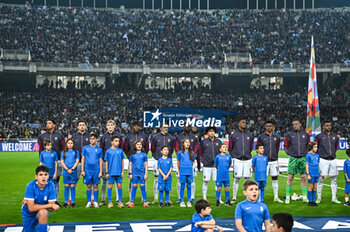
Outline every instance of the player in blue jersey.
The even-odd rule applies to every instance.
[[[235,214],[235,218],[236,226],[239,232],[247,232],[245,231],[254,232],[262,232],[262,224],[264,223],[266,232],[271,232],[270,217],[269,212],[267,207],[264,203],[257,201],[258,197],[258,184],[254,181],[248,180],[244,183],[243,188],[244,188],[243,192],[247,199],[239,203],[236,207]]]
[[[57,182],[57,178],[58,162],[58,153],[57,155],[56,151],[52,150],[52,141],[48,140],[46,140],[43,142],[45,150],[40,153],[39,161],[39,165],[43,165],[48,167],[49,169],[49,180],[53,182],[56,187]]]
[[[169,156],[168,158],[169,149],[166,145],[161,148],[162,157],[159,158],[158,161],[157,167],[160,174],[158,178],[158,182],[159,198],[160,202],[159,206],[161,207],[164,205],[163,202],[163,196],[165,190],[165,206],[171,206],[171,204],[169,201],[171,188],[172,178],[171,173],[172,175],[173,165],[172,160]]]
[[[129,159],[129,177],[133,184],[131,196],[131,203],[127,207],[131,208],[135,207],[134,200],[135,200],[137,188],[138,184],[140,184],[141,193],[142,193],[143,202],[143,207],[150,207],[147,203],[147,197],[145,185],[146,181],[148,177],[148,160],[147,156],[144,151],[143,146],[141,141],[135,141],[133,148],[132,153]]]
[[[111,144],[112,146],[107,150],[105,155],[106,169],[106,176],[108,180],[108,208],[113,208],[112,197],[112,192],[113,184],[116,183],[118,191],[119,202],[118,205],[119,209],[124,207],[124,205],[122,201],[122,179],[124,176],[124,154],[123,149],[119,148],[120,142],[120,138],[115,135],[111,137]]]
[[[182,150],[179,151],[177,155],[177,164],[179,172],[179,182],[181,183],[180,196],[180,207],[186,207],[186,205],[184,202],[184,196],[185,184],[187,184],[187,207],[192,207],[192,205],[190,201],[191,199],[191,184],[193,181],[193,163],[195,160],[195,155],[191,147],[191,144],[190,139],[184,139],[182,145]]]
[[[79,151],[76,149],[75,144],[73,139],[68,139],[65,145],[65,147],[64,151],[62,151],[60,161],[63,168],[63,182],[65,187],[64,192],[64,196],[65,202],[63,207],[68,209],[69,191],[71,192],[71,206],[72,208],[76,208],[75,201],[76,185],[77,181],[77,168],[79,163],[80,157]]]
[[[345,206],[350,206],[349,198],[350,190],[350,149],[347,149],[346,152],[347,156],[348,154],[348,158],[349,159],[345,160],[343,170],[346,184],[345,187]]]
[[[267,173],[268,160],[267,156],[264,156],[264,147],[262,144],[258,144],[257,143],[256,148],[257,155],[253,157],[252,162],[252,169],[255,174],[254,180],[258,183],[260,194],[260,201],[263,202],[264,200],[264,188],[266,187]]]
[[[225,191],[226,202],[225,206],[232,206],[231,202],[229,201],[230,195],[230,189],[229,191],[230,184],[229,167],[230,169],[232,163],[232,159],[230,155],[228,154],[227,153],[227,147],[228,146],[223,143],[219,145],[219,148],[220,154],[215,157],[215,159],[214,164],[217,170],[217,174],[216,187],[217,187],[216,194],[216,206],[220,206],[221,193],[222,185],[224,185]]]
[[[84,147],[82,153],[81,169],[81,173],[84,178],[84,182],[87,186],[87,192],[86,190],[87,198],[87,204],[85,208],[89,208],[92,206],[91,201],[91,191],[93,185],[94,198],[94,202],[93,204],[94,208],[99,208],[98,201],[98,197],[99,193],[98,186],[100,182],[100,178],[102,177],[103,152],[101,148],[97,146],[97,141],[98,137],[95,133],[91,133],[89,138],[90,144]]]
[[[212,232],[215,227],[219,232],[223,231],[223,229],[219,226],[217,226],[215,221],[211,214],[210,215],[211,211],[210,204],[207,200],[203,199],[200,199],[195,202],[194,207],[196,211],[197,212],[193,214],[191,222],[191,232]]]
[[[292,215],[288,213],[283,213],[277,213],[272,216],[273,221],[272,232],[292,232],[293,224],[294,224],[294,220]]]
[[[308,146],[309,151],[306,157],[305,163],[306,167],[306,171],[309,184],[308,191],[308,201],[309,199],[308,205],[311,206],[318,206],[316,202],[315,203],[316,197],[316,193],[317,185],[320,174],[320,164],[319,166],[320,160],[319,155],[316,153],[318,149],[318,145],[314,142],[310,142]]]
[[[52,182],[48,181],[49,177],[49,168],[45,166],[38,166],[36,169],[36,174],[35,176],[36,180],[29,182],[26,187],[22,209],[21,208],[23,224],[24,232],[30,232],[37,231],[37,224],[38,226],[38,232],[46,232],[48,223],[49,211],[56,210],[60,208],[55,202],[57,200],[55,187]]]

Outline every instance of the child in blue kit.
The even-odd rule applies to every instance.
[[[230,184],[229,167],[230,169],[232,163],[232,159],[230,155],[228,154],[227,153],[227,145],[226,145],[222,143],[219,147],[220,154],[215,157],[215,166],[217,170],[217,175],[216,186],[217,188],[216,193],[216,197],[217,201],[216,202],[216,206],[220,206],[221,193],[222,185],[224,185],[225,191],[226,202],[225,206],[232,206],[232,205],[229,200],[230,198],[230,189],[229,191]]]
[[[158,165],[157,163],[158,170],[160,174],[158,178],[158,182],[159,198],[160,202],[159,206],[162,207],[163,205],[163,193],[165,190],[165,206],[171,206],[171,204],[169,201],[170,193],[171,189],[172,177],[171,175],[173,168],[172,158],[168,157],[169,150],[167,146],[163,146],[161,149],[162,157],[158,159]]]
[[[345,202],[344,206],[350,206],[349,198],[350,190],[350,149],[347,149],[346,152],[347,156],[348,154],[348,158],[349,159],[345,160],[343,169],[345,180],[346,185],[345,186]]]
[[[318,148],[317,143],[314,142],[310,142],[308,146],[309,152],[306,157],[305,161],[306,165],[306,171],[309,184],[308,191],[308,201],[309,199],[308,205],[311,206],[318,206],[316,202],[315,203],[316,197],[316,193],[317,185],[319,177],[320,170],[319,165],[320,159],[318,154],[316,153]]]
[[[140,184],[141,193],[142,193],[143,202],[143,207],[150,207],[147,203],[147,196],[145,186],[146,181],[148,177],[148,160],[147,156],[144,151],[143,146],[141,141],[135,141],[133,148],[132,153],[129,159],[129,177],[133,186],[132,187],[131,198],[131,202],[128,206],[128,208],[132,208],[135,207],[134,200],[135,202],[136,193],[138,184]]]
[[[223,232],[223,228],[219,226],[217,226],[215,221],[211,214],[210,215],[211,211],[210,204],[207,200],[203,199],[200,199],[195,202],[194,207],[196,211],[197,212],[193,214],[191,222],[191,232],[207,232],[212,231],[215,227],[219,232]]]
[[[258,197],[258,185],[255,181],[247,180],[243,185],[244,190],[243,191],[244,195],[245,195],[247,199],[237,204],[235,211],[235,220],[238,231],[253,231],[262,232],[262,225],[265,224],[265,232],[271,232],[271,224],[269,212],[267,207],[264,203],[257,201]]]
[[[82,153],[81,168],[81,173],[84,178],[84,182],[87,186],[87,192],[86,190],[87,198],[87,204],[85,208],[89,208],[92,206],[91,201],[91,191],[93,186],[94,199],[93,208],[99,208],[98,201],[98,197],[99,193],[98,186],[100,182],[100,178],[102,177],[103,152],[101,148],[97,146],[98,137],[95,133],[91,133],[89,139],[90,144],[83,147]]]
[[[70,189],[71,193],[71,208],[76,208],[75,201],[76,186],[75,186],[77,182],[77,167],[79,163],[80,157],[79,151],[75,148],[74,140],[70,138],[70,139],[67,140],[64,151],[61,152],[61,161],[60,161],[63,168],[63,182],[65,187],[64,192],[64,198],[65,202],[63,206],[64,208],[68,208],[69,192]]]
[[[124,176],[124,154],[123,149],[119,148],[120,142],[120,138],[117,136],[112,136],[111,140],[111,144],[112,146],[107,150],[105,155],[106,167],[106,177],[108,180],[108,208],[113,208],[112,197],[112,192],[113,184],[116,183],[118,190],[118,194],[119,200],[118,207],[123,209],[124,205],[122,201],[122,179]]]
[[[262,154],[264,154],[264,147],[262,144],[258,144],[257,143],[256,148],[257,155],[253,157],[252,162],[252,169],[255,174],[255,180],[258,184],[260,193],[260,201],[263,202],[264,200],[264,189],[266,186],[267,174],[268,158]]]
[[[39,165],[43,165],[49,168],[49,181],[52,181],[56,187],[57,182],[56,181],[57,177],[58,159],[58,153],[57,155],[56,151],[52,150],[52,141],[50,140],[46,140],[43,142],[45,149],[45,150],[40,153],[39,161]]]
[[[182,150],[179,151],[177,155],[177,164],[179,171],[179,182],[181,183],[180,196],[180,207],[186,207],[186,205],[184,202],[184,195],[185,185],[187,182],[187,207],[192,207],[190,200],[191,200],[191,184],[193,181],[193,163],[195,160],[195,155],[193,151],[192,152],[191,144],[189,139],[184,139],[183,142],[182,146]]]
[[[31,232],[36,231],[43,232],[47,232],[47,228],[49,213],[49,211],[56,210],[60,208],[55,202],[57,199],[56,194],[56,190],[54,184],[50,181],[48,181],[49,177],[49,168],[45,166],[38,166],[36,169],[36,174],[35,176],[36,180],[29,182],[26,187],[23,203],[21,211],[22,215],[23,225],[24,232]]]

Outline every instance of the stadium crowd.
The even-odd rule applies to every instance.
[[[181,90],[153,90],[141,91],[125,87],[117,91],[105,90],[99,87],[92,89],[56,89],[49,86],[43,86],[32,91],[22,92],[16,91],[0,92],[1,105],[0,112],[0,134],[3,139],[13,138],[36,137],[40,134],[40,129],[45,127],[46,118],[52,117],[56,119],[58,123],[57,129],[64,135],[75,133],[78,120],[82,119],[88,122],[90,130],[102,135],[105,131],[105,124],[107,120],[112,119],[116,122],[119,132],[125,135],[130,131],[132,120],[142,120],[144,110],[151,110],[172,106],[215,109],[220,109],[232,112],[239,112],[237,116],[226,117],[226,130],[222,135],[229,134],[237,128],[237,118],[244,116],[248,118],[248,129],[256,136],[264,131],[264,121],[269,120],[276,121],[276,131],[282,136],[291,129],[291,118],[296,117],[302,118],[305,127],[306,111],[306,89],[301,88],[290,92],[279,90],[260,90],[254,89],[245,93],[216,92],[204,89],[199,89],[195,91]],[[334,131],[343,137],[348,137],[350,132],[349,122],[350,108],[349,87],[329,87],[320,92],[320,109],[322,119],[328,119],[334,121]],[[151,134],[150,130],[146,133]]]
[[[263,11],[247,10],[228,10],[204,12],[196,11],[166,11],[158,10],[154,11],[130,10],[97,10],[77,8],[47,8],[39,6],[8,6],[2,5],[0,9],[0,32],[2,36],[0,43],[0,48],[11,49],[30,49],[31,61],[80,63],[88,61],[92,64],[101,63],[142,64],[201,64],[215,66],[226,64],[225,54],[237,52],[250,53],[254,64],[305,64],[309,63],[310,39],[313,34],[315,38],[316,54],[316,63],[348,63],[350,58],[349,49],[349,38],[350,13],[347,9],[339,10],[326,9],[322,10],[288,11],[276,10]]]

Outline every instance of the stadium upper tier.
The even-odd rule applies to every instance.
[[[289,11],[271,10],[267,11],[243,10],[232,10],[205,12],[193,11],[160,11],[138,10],[115,10],[111,11],[74,8],[51,8],[16,6],[0,6],[0,48],[9,49],[30,49],[31,61],[46,62],[56,62],[83,63],[88,61],[93,63],[144,64],[205,64],[214,67],[228,62],[227,57],[232,53],[250,53],[254,64],[304,64],[309,63],[310,55],[310,43],[311,35],[315,37],[316,55],[316,63],[321,64],[350,63],[350,12],[346,9],[341,10]]]

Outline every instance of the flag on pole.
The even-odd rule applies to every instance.
[[[312,141],[314,140],[315,136],[321,132],[320,113],[318,96],[317,83],[316,72],[315,55],[314,42],[313,37],[312,35],[311,42],[311,50],[310,67],[308,85],[307,107],[307,120],[306,131],[310,136]]]

